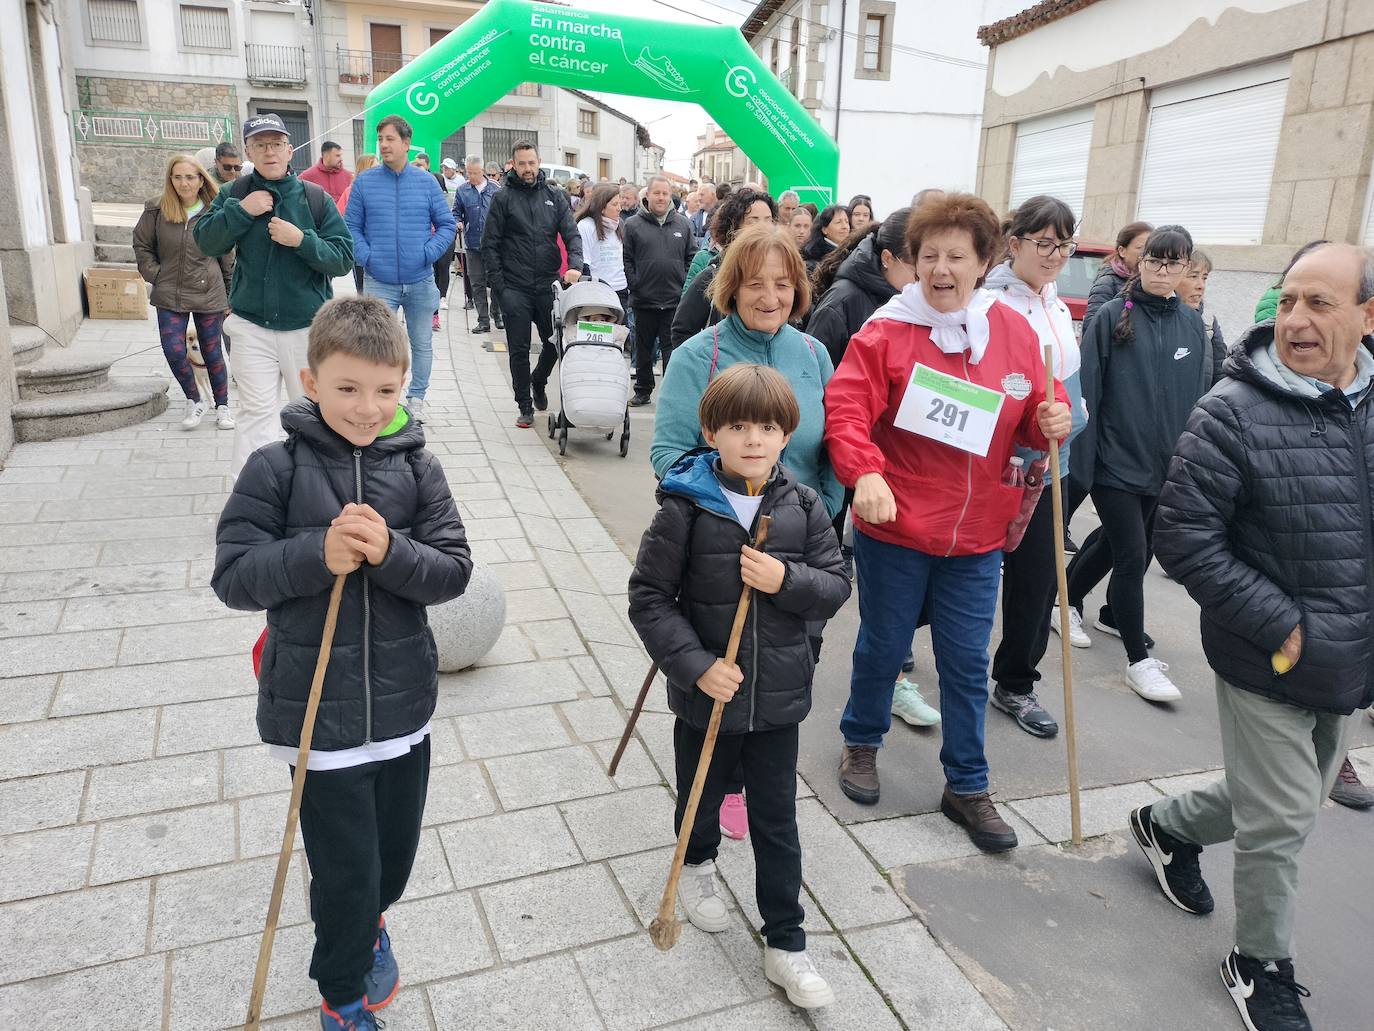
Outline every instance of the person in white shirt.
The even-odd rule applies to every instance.
[[[621,223],[621,198],[616,186],[609,184],[599,184],[585,197],[575,216],[577,226],[582,242],[584,260],[592,277],[609,285],[616,291],[625,310],[629,310],[629,295],[623,257],[623,229]]]

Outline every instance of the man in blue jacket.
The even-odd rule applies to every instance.
[[[483,229],[492,199],[501,187],[486,177],[481,158],[471,154],[465,161],[466,181],[458,187],[453,207],[458,224],[463,227],[467,277],[478,320],[473,332],[486,333],[491,330],[488,308],[487,276],[480,249]],[[490,316],[498,329],[504,328],[498,295],[493,290],[490,299]]]
[[[408,159],[412,128],[402,117],[391,115],[378,122],[378,150],[383,163],[357,176],[344,219],[354,239],[355,261],[364,268],[364,291],[383,300],[393,310],[404,309],[412,356],[412,372],[405,405],[413,417],[424,421],[424,402],[432,365],[432,318],[440,302],[432,267],[456,240],[456,224],[445,195],[432,174],[411,164]]]

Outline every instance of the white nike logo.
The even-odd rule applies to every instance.
[[[1244,998],[1249,999],[1253,994],[1255,989],[1255,985],[1253,981],[1247,982],[1237,974],[1237,984]]]
[[[1173,356],[1176,361],[1188,356],[1192,352],[1187,348],[1179,347]]]

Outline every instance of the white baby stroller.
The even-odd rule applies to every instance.
[[[628,403],[630,396],[630,375],[622,347],[625,315],[615,290],[600,281],[582,280],[563,290],[554,284],[554,343],[560,359],[560,412],[549,417],[549,438],[558,437],[560,455],[566,453],[568,430],[574,428],[603,432],[609,442],[620,428],[620,456],[628,454],[630,430]]]

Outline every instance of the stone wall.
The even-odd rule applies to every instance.
[[[238,102],[233,84],[153,81],[84,76],[77,79],[79,101],[83,111],[179,115],[187,118],[229,115],[230,125],[236,124]],[[84,185],[88,185],[96,202],[136,203],[158,194],[166,160],[175,153],[193,153],[201,147],[186,143],[163,144],[159,139],[138,143],[85,142],[78,131],[76,149]]]
[[[3,276],[0,272],[0,468],[14,443],[14,433],[12,421],[12,413],[17,394],[15,383],[14,366]]]

